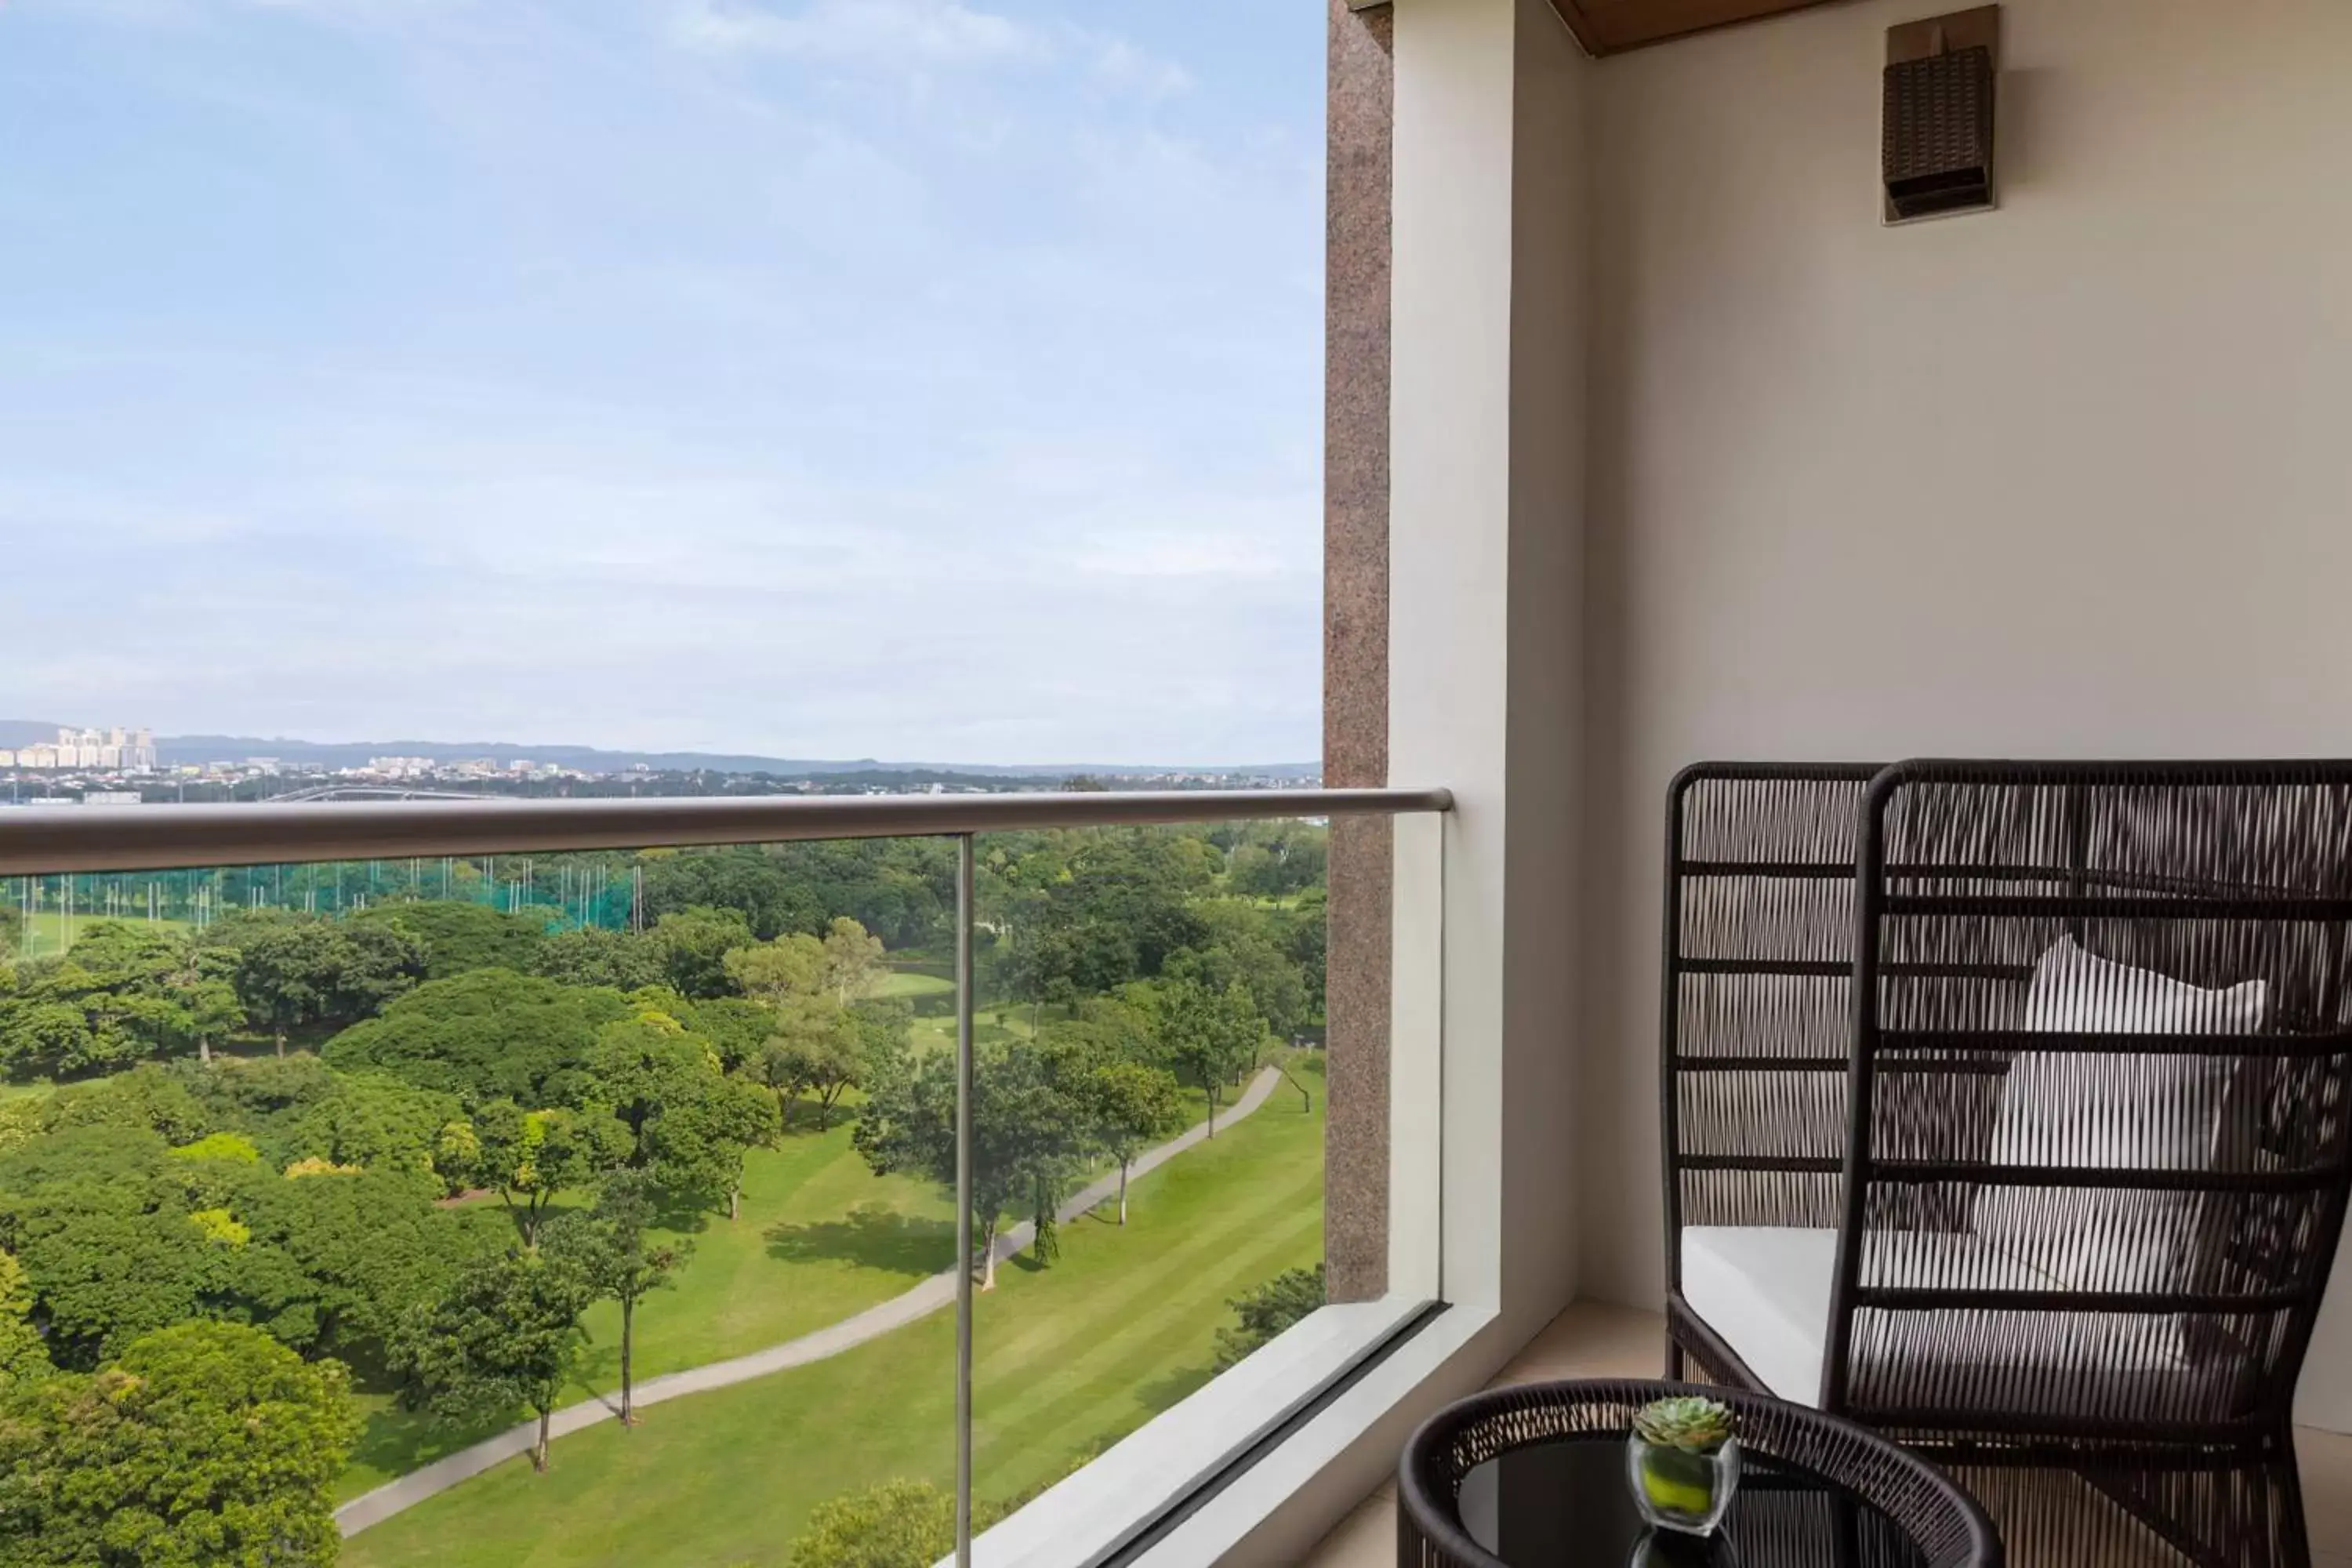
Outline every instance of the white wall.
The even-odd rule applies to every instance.
[[[1504,1355],[1567,1303],[1576,1288],[1578,1160],[1560,1130],[1573,1122],[1576,1015],[1578,778],[1584,429],[1582,150],[1589,68],[1547,0],[1407,0],[1396,9],[1391,534],[1391,777],[1442,782],[1456,792],[1444,866],[1444,1288],[1450,1300],[1498,1311]],[[1400,861],[1399,904],[1420,896]]]
[[[1585,1293],[1654,1305],[1661,1289],[1654,1067],[1661,796],[1671,773],[1696,758],[1890,758],[1906,755],[2278,755],[2352,753],[2352,4],[2331,0],[2007,0],[2000,212],[1885,230],[1877,222],[1878,92],[1884,27],[1939,8],[1917,0],[1838,5],[1601,62],[1591,72],[1591,290],[1585,1079],[1581,1098]],[[2305,1377],[2306,1416],[2352,1425],[2352,1259]]]

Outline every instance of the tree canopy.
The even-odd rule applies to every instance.
[[[629,1005],[617,992],[576,987],[502,969],[489,969],[427,983],[387,1007],[381,1016],[342,1031],[321,1052],[325,1063],[343,1072],[376,1068],[418,1086],[456,1095],[469,1106],[503,1097],[539,1106],[577,1104],[586,1086],[579,1072],[601,1026],[629,1015]]]
[[[955,1551],[956,1497],[921,1480],[898,1479],[829,1500],[814,1510],[803,1534],[791,1545],[790,1568],[929,1568]]]
[[[1255,1063],[1266,1033],[1247,991],[1237,983],[1214,990],[1192,980],[1179,980],[1160,988],[1159,1039],[1169,1062],[1204,1090],[1210,1100],[1210,1129],[1213,1137],[1215,1109],[1224,1085]]]
[[[737,909],[699,906],[660,916],[648,936],[661,961],[664,982],[690,999],[728,995],[739,988],[727,969],[727,956],[735,950],[752,946],[756,939],[745,916]]]
[[[976,1047],[972,1101],[973,1226],[979,1256],[971,1260],[987,1289],[994,1286],[995,1237],[1005,1216],[1024,1213],[1050,1218],[1051,1203],[1091,1149],[1095,1133],[1077,1084],[1055,1053],[1029,1041],[1012,1040]],[[956,1184],[956,1072],[952,1054],[899,1049],[885,1051],[871,1068],[866,1100],[854,1134],[855,1144],[877,1173],[906,1171],[952,1191]]]
[[[310,1363],[257,1331],[226,1323],[189,1322],[158,1330],[131,1342],[115,1363],[91,1374],[65,1374],[0,1389],[0,1563],[62,1568],[260,1568],[332,1563],[339,1547],[331,1492],[359,1432],[342,1367],[333,1362]]]
[[[388,927],[418,941],[424,952],[423,979],[438,980],[476,969],[495,968],[528,971],[547,939],[545,920],[538,916],[509,913],[481,904],[453,900],[428,900],[383,904],[360,911],[347,921],[350,928]]]
[[[0,987],[0,1071],[16,1077],[75,1075],[106,1071],[191,1051],[235,1026],[241,1013],[226,959],[200,954],[187,939],[173,931],[116,921],[98,921],[86,928],[65,956],[32,962],[16,972],[11,984]]]
[[[215,944],[234,939],[236,957],[231,981],[251,1023],[275,1035],[282,1054],[289,1034],[310,1025],[340,1026],[370,1016],[415,986],[425,969],[425,946],[417,937],[394,924],[342,921],[280,914],[249,917],[236,922],[228,938],[215,926],[205,938]]]
[[[554,1262],[572,1268],[594,1296],[615,1301],[622,1321],[620,1343],[621,1420],[625,1426],[634,1421],[634,1343],[635,1310],[646,1296],[669,1286],[694,1252],[691,1240],[662,1238],[656,1234],[655,1187],[644,1173],[624,1169],[606,1176],[590,1210],[563,1215],[548,1227],[542,1248]]]
[[[39,1328],[33,1319],[35,1297],[23,1268],[13,1256],[0,1251],[0,1396],[17,1384],[47,1376],[54,1369]]]
[[[460,1134],[446,1138],[436,1154],[456,1178],[497,1191],[514,1217],[525,1246],[533,1245],[546,1212],[562,1192],[586,1186],[627,1159],[631,1146],[628,1130],[604,1110],[572,1110],[558,1107],[529,1112],[511,1100],[498,1100],[479,1108]]]
[[[151,1131],[115,1125],[65,1128],[0,1155],[0,1248],[16,1256],[36,1290],[37,1317],[61,1365],[91,1367],[107,1353],[119,1353],[139,1336],[200,1314],[208,1289],[221,1282],[210,1242],[190,1217],[195,1207],[163,1140]]]
[[[1287,1270],[1228,1302],[1237,1315],[1237,1326],[1218,1331],[1217,1367],[1221,1371],[1233,1366],[1326,1303],[1325,1267],[1319,1263],[1310,1268]]]
[[[413,1309],[404,1319],[394,1346],[395,1363],[409,1379],[405,1395],[411,1403],[459,1421],[492,1420],[520,1406],[537,1414],[541,1430],[531,1455],[535,1468],[547,1468],[549,1420],[572,1376],[585,1339],[577,1319],[594,1296],[591,1285],[569,1261],[535,1252],[515,1251],[477,1260],[461,1272],[440,1300]]]
[[[530,973],[571,985],[631,992],[663,983],[666,971],[663,952],[652,942],[637,933],[582,928],[549,935],[536,947],[527,966]]]

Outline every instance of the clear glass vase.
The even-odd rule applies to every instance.
[[[1655,1528],[1705,1536],[1716,1531],[1737,1492],[1740,1471],[1740,1453],[1737,1439],[1729,1439],[1713,1453],[1696,1453],[1668,1446],[1651,1445],[1637,1433],[1627,1439],[1627,1474],[1629,1485],[1642,1516]]]

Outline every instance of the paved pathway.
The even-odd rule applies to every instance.
[[[900,1295],[796,1339],[755,1352],[640,1381],[634,1390],[638,1407],[726,1386],[825,1359],[953,1304],[957,1276],[951,1268],[925,1279]],[[408,1473],[340,1507],[334,1517],[346,1538],[505,1461],[529,1453],[537,1435],[533,1420]],[[617,1394],[611,1400],[593,1399],[557,1411],[551,1421],[551,1436],[564,1436],[617,1416]],[[1234,1105],[1219,1114],[1218,1126],[1231,1126],[1261,1107],[1282,1080],[1278,1070],[1264,1069]],[[1208,1138],[1206,1121],[1135,1158],[1129,1179],[1142,1175]],[[1116,1171],[1076,1194],[1056,1212],[1059,1222],[1068,1223],[1117,1196],[1119,1178]],[[1010,1259],[1031,1242],[1034,1224],[1024,1221],[1000,1233],[993,1250],[1000,1260]]]

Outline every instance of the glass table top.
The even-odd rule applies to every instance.
[[[1744,1453],[1738,1493],[1722,1526],[1712,1539],[1650,1530],[1635,1508],[1626,1480],[1624,1436],[1595,1435],[1514,1448],[1474,1468],[1464,1479],[1456,1502],[1462,1521],[1472,1540],[1515,1568],[1791,1568],[1848,1563],[1877,1568],[1926,1568],[1926,1557],[1899,1526],[1841,1486],[1749,1450]]]

